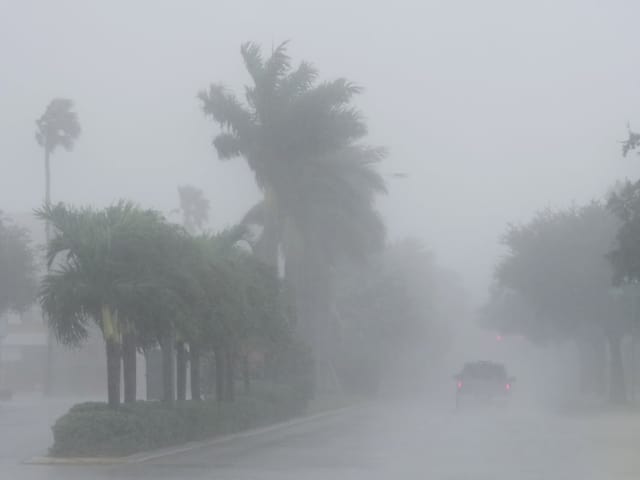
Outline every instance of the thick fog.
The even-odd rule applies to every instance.
[[[624,0],[598,1],[171,0],[0,0],[0,242],[0,266],[16,269],[0,277],[0,453],[0,478],[191,478],[226,473],[231,478],[416,478],[430,472],[432,478],[637,478],[639,370],[637,342],[640,308],[639,191],[640,167],[640,64],[638,59],[640,3]],[[214,82],[226,85],[243,103],[250,78],[240,50],[244,42],[256,42],[265,61],[284,41],[294,69],[303,59],[318,69],[318,82],[345,77],[364,90],[336,109],[352,106],[362,113],[367,136],[345,134],[324,150],[302,149],[312,178],[342,143],[357,150],[367,183],[339,192],[339,167],[320,180],[323,195],[291,195],[318,186],[302,182],[273,196],[281,166],[271,157],[271,185],[257,178],[252,149],[289,155],[268,125],[237,158],[221,162],[217,134],[241,135],[217,119]],[[35,141],[36,122],[52,99],[71,99],[82,131],[70,152],[58,147],[51,157],[51,201],[79,225],[74,246],[59,239],[73,236],[46,206],[43,146]],[[117,263],[120,283],[77,281],[54,283],[83,262],[75,250],[109,252],[89,266],[107,278]],[[121,199],[112,218],[123,212],[122,230],[104,228],[106,207]],[[43,268],[44,220],[52,224],[51,267]],[[337,203],[357,191],[353,216],[341,217]],[[351,142],[389,149],[381,163],[367,162],[377,155]],[[202,208],[190,219],[182,202],[187,196]],[[302,196],[307,204],[295,211],[309,223],[287,224]],[[75,471],[49,465],[86,457]],[[317,214],[312,200],[336,193]],[[253,206],[262,200],[261,220],[252,223]],[[69,426],[86,428],[87,442]],[[350,245],[350,225],[361,228]]]
[[[324,79],[345,76],[366,88],[358,102],[370,125],[369,143],[389,146],[390,156],[383,166],[384,173],[407,173],[407,178],[390,179],[390,194],[380,202],[392,237],[418,236],[434,249],[442,263],[461,272],[476,301],[482,301],[499,248],[498,241],[506,222],[522,220],[544,205],[564,206],[600,195],[615,179],[640,172],[637,162],[620,157],[618,140],[626,138],[626,121],[640,123],[639,68],[634,61],[638,35],[636,20],[639,7],[632,2],[472,2],[376,2],[218,1],[8,2],[0,2],[0,92],[3,170],[0,203],[9,212],[26,212],[42,203],[42,153],[32,137],[35,119],[53,96],[73,97],[82,120],[83,136],[72,153],[59,152],[55,159],[52,196],[55,201],[104,205],[116,198],[127,198],[167,211],[176,207],[175,184],[192,184],[203,189],[212,204],[212,224],[223,227],[237,220],[259,195],[242,161],[219,162],[210,144],[215,129],[203,119],[194,94],[215,80],[237,89],[248,79],[238,56],[240,43],[251,39],[267,47],[289,39],[292,58],[312,60]]]

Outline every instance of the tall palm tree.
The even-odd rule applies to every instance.
[[[48,105],[44,113],[40,118],[36,120],[37,129],[35,135],[37,143],[43,148],[45,165],[45,205],[51,204],[51,190],[50,157],[59,146],[68,151],[72,150],[81,133],[81,127],[76,113],[73,109],[73,104],[72,100],[63,98],[55,98]]]
[[[72,150],[75,143],[81,133],[81,129],[76,112],[73,109],[73,101],[63,98],[55,98],[48,105],[42,116],[36,120],[36,128],[35,138],[38,144],[43,148],[45,168],[45,205],[51,205],[51,181],[50,156],[59,146],[68,151]],[[47,342],[47,352],[45,374],[45,392],[50,393],[52,388],[53,364],[53,335],[49,330]],[[50,227],[49,222],[45,222],[45,236],[47,244],[50,239]]]
[[[353,97],[361,92],[361,88],[345,79],[317,83],[318,71],[306,61],[293,69],[284,42],[265,60],[257,44],[247,43],[240,49],[253,84],[245,87],[246,105],[219,83],[199,93],[204,113],[218,122],[222,131],[212,141],[220,159],[243,157],[250,167],[263,194],[263,200],[246,214],[245,222],[262,224],[263,228],[255,251],[267,263],[277,266],[279,250],[283,251],[288,282],[296,291],[297,310],[306,338],[316,345],[316,356],[326,356],[327,334],[331,299],[330,282],[332,264],[345,255],[358,257],[383,243],[384,227],[374,207],[375,196],[385,192],[385,184],[375,165],[385,157],[385,151],[358,143],[368,132],[361,114],[352,104]]]
[[[209,201],[204,196],[202,190],[190,185],[178,186],[178,190],[180,205],[180,210],[182,213],[184,227],[189,233],[193,234],[197,231],[201,230],[203,226],[208,220],[210,207]]]

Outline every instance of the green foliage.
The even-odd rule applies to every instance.
[[[627,181],[618,188],[609,198],[608,207],[613,214],[620,219],[621,224],[616,236],[616,244],[609,255],[614,271],[616,283],[635,282],[640,281],[640,182],[634,183]]]
[[[251,396],[240,396],[233,404],[208,401],[196,402],[191,401],[181,402],[172,406],[161,402],[139,402],[123,405],[114,410],[101,403],[88,403],[76,405],[66,414],[57,420],[53,427],[54,442],[50,454],[57,456],[109,456],[128,455],[136,452],[159,448],[236,432],[288,419],[302,413],[306,405],[306,400],[285,385],[257,385],[253,388]]]
[[[620,326],[620,313],[615,310],[612,303],[611,290],[613,271],[606,257],[613,247],[618,224],[616,218],[601,204],[594,202],[583,207],[575,207],[565,210],[545,210],[540,212],[528,223],[521,225],[510,225],[503,240],[508,252],[496,268],[496,279],[499,287],[493,294],[493,304],[485,309],[485,315],[496,315],[484,319],[485,325],[499,326],[515,333],[521,333],[537,341],[600,337],[605,329]],[[521,311],[518,315],[504,315],[510,311]]]
[[[77,345],[87,337],[89,322],[95,322],[102,331],[105,341],[120,345],[124,335],[134,336],[138,349],[151,348],[173,337],[197,347],[202,353],[221,348],[233,356],[253,350],[266,351],[287,343],[291,336],[291,322],[286,314],[280,280],[275,269],[264,264],[240,245],[247,234],[245,227],[237,227],[212,235],[191,236],[181,227],[168,223],[158,212],[141,209],[130,203],[121,202],[105,209],[71,208],[64,205],[46,206],[36,213],[39,217],[50,222],[56,232],[49,244],[47,256],[51,269],[42,281],[40,295],[41,304],[58,339],[64,344]],[[109,397],[116,404],[120,398],[112,381]],[[109,368],[118,368],[116,360]],[[119,372],[110,370],[116,378]]]
[[[353,98],[361,92],[361,88],[344,79],[318,83],[316,69],[304,61],[295,70],[287,53],[286,42],[277,47],[269,58],[263,59],[260,47],[253,43],[244,44],[241,49],[243,60],[253,83],[245,87],[246,106],[221,85],[215,84],[199,94],[204,113],[217,121],[223,131],[215,137],[214,144],[220,158],[244,157],[265,194],[264,202],[247,215],[246,221],[264,226],[257,253],[266,261],[275,266],[278,246],[283,246],[287,260],[302,250],[311,251],[324,263],[335,263],[339,257],[359,256],[383,245],[384,227],[373,205],[376,195],[386,192],[384,181],[374,167],[387,154],[383,149],[367,147],[356,143],[367,134],[366,124],[361,114],[352,104]]]
[[[1,215],[0,211],[0,316],[9,310],[20,311],[29,306],[34,301],[36,292],[34,259],[33,252],[30,246],[30,239],[27,231],[15,225]]]
[[[47,257],[50,270],[42,282],[40,294],[41,304],[58,339],[65,344],[76,344],[87,337],[87,322],[94,321],[101,329],[105,337],[118,335],[124,322],[137,312],[134,306],[147,295],[154,282],[161,281],[166,277],[156,275],[159,263],[155,262],[160,258],[173,258],[165,256],[168,250],[162,242],[152,241],[162,237],[160,232],[168,232],[160,215],[153,210],[143,210],[130,203],[121,202],[102,210],[87,208],[69,208],[62,204],[44,207],[36,212],[37,217],[49,222],[54,227],[55,233],[48,246]],[[113,325],[102,316],[104,306],[118,313]]]

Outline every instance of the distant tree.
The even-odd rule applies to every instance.
[[[623,156],[627,156],[629,152],[636,150],[639,145],[640,147],[640,134],[636,133],[630,129],[628,131],[628,139],[622,142],[622,150]]]
[[[612,294],[613,271],[607,257],[614,244],[618,221],[602,204],[594,202],[586,206],[557,211],[548,209],[540,212],[528,223],[521,225],[510,225],[503,240],[508,252],[498,265],[495,276],[499,286],[514,293],[493,298],[494,303],[485,314],[498,312],[491,321],[510,331],[521,333],[536,341],[573,340],[580,342],[597,342],[601,339],[608,341],[611,360],[610,393],[612,402],[621,402],[626,398],[622,364],[621,341],[628,328],[628,319],[618,307]],[[532,313],[507,317],[499,313],[514,308],[523,313],[525,304]]]
[[[364,265],[346,264],[339,270],[336,308],[340,319],[338,341],[335,350],[339,359],[338,370],[345,388],[353,388],[368,391],[374,390],[381,379],[389,380],[397,376],[398,368],[414,385],[416,376],[424,377],[433,362],[438,361],[450,345],[451,317],[459,312],[448,302],[454,290],[456,305],[464,304],[465,298],[457,290],[449,275],[436,264],[433,254],[417,240],[408,239],[389,246]]]
[[[27,231],[12,223],[0,213],[0,317],[8,311],[21,311],[33,303],[36,292],[34,255],[30,245],[30,239]]]
[[[180,210],[182,214],[183,224],[186,230],[192,234],[202,230],[204,224],[208,221],[210,206],[209,202],[204,196],[202,190],[190,185],[178,186],[178,191],[180,203]]]

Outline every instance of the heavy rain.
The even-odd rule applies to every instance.
[[[635,64],[640,6],[633,2],[538,1],[178,0],[0,0],[0,480],[256,479],[617,480],[640,478],[640,68]]]

